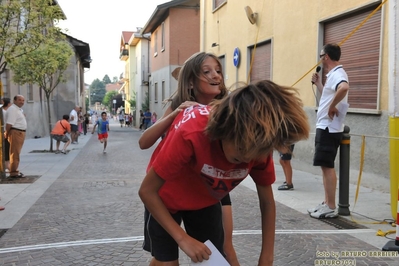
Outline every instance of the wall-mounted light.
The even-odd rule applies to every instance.
[[[212,43],[212,45],[210,46],[215,47],[219,46],[219,44],[217,43]]]
[[[254,13],[250,7],[248,6],[247,6],[244,8],[246,13],[247,17],[249,20],[251,24],[255,24],[257,20],[258,16],[258,13]]]
[[[124,49],[129,49],[129,45],[130,44],[126,43],[125,42]]]

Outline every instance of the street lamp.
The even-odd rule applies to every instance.
[[[116,115],[116,99],[113,99],[113,105],[114,115]]]

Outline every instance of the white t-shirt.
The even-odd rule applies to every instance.
[[[339,65],[334,68],[326,75],[327,79],[323,89],[321,97],[317,114],[316,128],[325,129],[330,126],[332,120],[328,116],[328,110],[335,96],[337,88],[343,82],[347,82],[349,85],[348,77],[346,73],[342,67],[342,65]],[[329,132],[332,133],[343,132],[345,124],[341,123],[341,130],[338,131],[331,128],[329,128]],[[347,103],[348,97],[348,93],[341,101],[340,103]]]
[[[78,123],[78,117],[77,113],[75,109],[73,109],[70,113],[70,118],[72,118],[72,115],[74,119],[72,120],[70,120],[70,124],[77,125]]]
[[[8,124],[12,125],[13,128],[21,129],[22,130],[26,130],[27,126],[27,124],[25,116],[23,113],[22,109],[17,106],[18,105],[13,104],[7,109],[6,120],[5,119],[7,125]]]

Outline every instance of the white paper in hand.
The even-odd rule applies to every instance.
[[[219,251],[213,244],[210,240],[207,240],[204,244],[210,249],[212,253],[209,259],[210,260],[205,260],[202,262],[194,263],[193,261],[192,265],[199,266],[230,266],[230,265]]]

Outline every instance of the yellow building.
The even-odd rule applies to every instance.
[[[341,62],[349,77],[350,86],[349,99],[350,108],[345,123],[350,127],[351,139],[351,178],[356,179],[359,168],[362,135],[366,135],[365,173],[365,182],[373,180],[375,174],[389,179],[389,153],[388,126],[389,115],[388,108],[389,96],[388,73],[389,14],[388,10],[389,1],[363,0],[277,0],[249,0],[245,1],[237,0],[202,0],[200,4],[201,8],[201,50],[214,53],[219,56],[224,66],[224,72],[227,86],[232,85],[238,81],[251,82],[261,79],[270,79],[279,84],[293,86],[298,89],[314,132],[319,95],[311,83],[311,75],[319,62],[320,51],[325,43],[340,43],[342,50]],[[312,167],[314,143],[314,134],[307,140],[296,145],[293,163],[295,168],[320,173],[320,168]],[[336,164],[340,164],[337,156]]]

